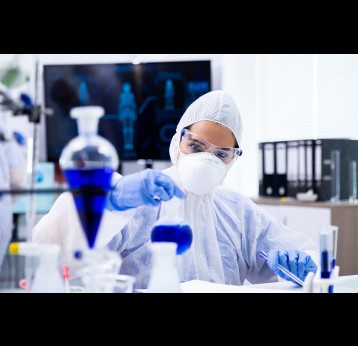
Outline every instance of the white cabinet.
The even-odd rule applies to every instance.
[[[260,208],[261,207],[277,220],[282,223],[293,229],[301,232],[306,234],[311,237],[315,243],[319,248],[319,234],[323,226],[327,226],[331,224],[331,212],[330,208],[318,208],[299,206],[270,205],[266,204],[260,204]]]

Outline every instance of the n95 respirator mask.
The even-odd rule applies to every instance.
[[[189,192],[199,195],[203,195],[209,193],[217,186],[222,183],[227,173],[228,169],[227,165],[212,153],[204,152],[189,154],[185,154],[180,151],[180,155],[177,166],[179,177],[184,189]]]

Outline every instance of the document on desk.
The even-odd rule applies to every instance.
[[[180,284],[183,293],[302,293],[303,289],[292,283],[286,282],[280,282],[263,284],[255,285],[244,285],[240,286],[232,285],[228,285],[213,283],[205,281],[197,280],[191,280]]]
[[[197,280],[191,280],[180,284],[183,293],[303,293],[304,291],[302,287],[288,281],[284,281],[269,283],[251,285],[251,284],[241,286],[220,284]],[[358,275],[353,275],[351,276],[343,276],[338,278],[334,288],[334,293],[358,293]],[[147,289],[138,289],[136,292],[146,293]]]

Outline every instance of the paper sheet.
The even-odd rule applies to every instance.
[[[220,284],[197,280],[194,280],[182,283],[181,282],[181,286],[183,293],[301,293],[304,291],[299,287],[294,284],[287,282],[274,283],[270,284],[256,285],[245,285],[241,286],[229,285]]]

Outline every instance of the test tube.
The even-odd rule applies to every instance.
[[[321,279],[330,279],[332,270],[332,266],[333,236],[332,231],[329,227],[323,229],[320,233],[320,251],[321,257],[320,261],[321,271]],[[323,280],[321,286],[321,293],[328,293],[333,290],[329,290],[329,285],[325,285]]]

